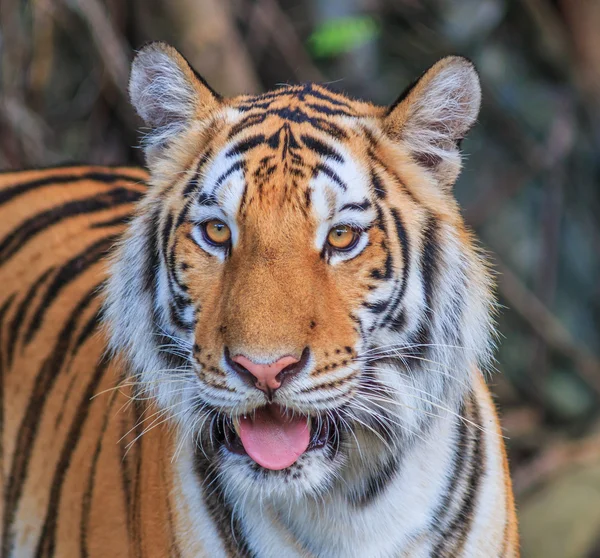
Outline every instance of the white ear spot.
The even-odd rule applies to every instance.
[[[470,61],[461,57],[447,57],[435,64],[411,89],[406,96],[393,107],[385,119],[384,127],[389,136],[405,143],[416,161],[434,172],[443,183],[455,181],[460,165],[458,144],[475,122],[479,111],[481,100],[481,90],[477,73]]]
[[[150,129],[144,140],[144,146],[148,149],[166,145],[171,138],[184,130],[193,120],[202,116],[210,109],[218,106],[218,98],[214,93],[194,72],[182,56],[174,48],[159,42],[150,44],[141,49],[133,61],[129,85],[130,100],[139,115]]]

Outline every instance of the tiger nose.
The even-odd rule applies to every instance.
[[[290,355],[284,356],[269,364],[257,363],[242,355],[237,355],[230,358],[227,350],[225,354],[226,359],[231,361],[232,367],[240,376],[250,376],[255,386],[266,393],[270,398],[273,392],[281,387],[283,381],[299,372],[308,358],[308,347],[303,352],[300,359]]]

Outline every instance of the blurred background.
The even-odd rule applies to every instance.
[[[491,379],[503,417],[520,516],[524,557],[563,558],[600,557],[600,203],[600,0],[0,0],[0,170],[83,162],[100,164],[143,163],[137,131],[140,125],[128,103],[126,89],[132,51],[148,40],[166,40],[178,48],[215,89],[226,95],[262,91],[283,83],[313,80],[383,104],[389,104],[416,77],[443,55],[455,53],[471,57],[480,71],[485,99],[479,122],[463,145],[467,165],[455,189],[468,223],[477,231],[498,272],[501,340],[497,366],[501,373]]]

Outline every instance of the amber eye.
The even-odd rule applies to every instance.
[[[231,232],[229,227],[221,221],[216,219],[214,220],[210,220],[203,224],[203,228],[206,240],[214,245],[221,246],[227,244],[231,238]]]
[[[347,225],[339,225],[332,228],[329,232],[327,240],[331,247],[337,250],[348,250],[354,247],[358,239],[358,231]]]

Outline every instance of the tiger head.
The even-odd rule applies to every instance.
[[[475,369],[489,359],[492,299],[489,276],[451,193],[460,169],[459,143],[476,119],[480,103],[480,85],[472,63],[458,56],[440,60],[390,108],[352,99],[317,84],[284,86],[262,95],[222,98],[199,77],[177,51],[163,43],[152,43],[139,52],[131,68],[130,93],[132,103],[149,129],[143,143],[151,176],[149,189],[115,255],[107,291],[106,318],[111,329],[111,346],[126,355],[139,386],[177,425],[181,438],[198,443],[197,458],[235,492],[286,495],[322,494],[338,482],[358,493],[367,489],[371,472],[392,467],[403,451],[422,437],[437,417],[456,415]]]

